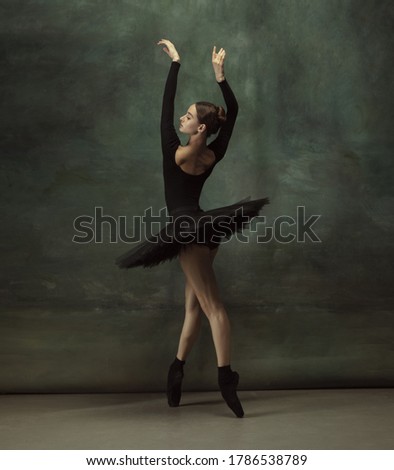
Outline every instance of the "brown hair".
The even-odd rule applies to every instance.
[[[213,134],[216,134],[220,128],[226,120],[226,114],[224,108],[221,106],[216,106],[212,103],[203,101],[198,101],[200,102],[196,102],[197,118],[200,123],[206,125],[207,131],[207,137]]]

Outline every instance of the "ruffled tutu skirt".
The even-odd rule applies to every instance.
[[[120,268],[130,268],[138,266],[152,267],[173,259],[177,257],[182,248],[193,243],[206,245],[212,248],[229,239],[237,232],[239,233],[248,226],[252,218],[258,215],[264,205],[269,204],[269,197],[251,200],[250,196],[231,205],[204,211],[200,207],[190,206],[184,206],[170,212],[171,222],[156,234],[148,237],[136,246],[117,258],[115,263]]]

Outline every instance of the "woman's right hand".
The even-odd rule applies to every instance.
[[[172,61],[176,61],[178,62],[180,61],[180,57],[173,43],[170,41],[166,39],[162,39],[156,44],[160,45],[164,45],[163,51],[167,53],[172,60]]]

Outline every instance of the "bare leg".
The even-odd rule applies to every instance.
[[[194,344],[199,334],[201,323],[201,316],[199,303],[190,284],[186,278],[185,289],[185,316],[182,331],[180,337],[177,355],[176,357],[180,360],[185,361]]]
[[[181,399],[181,392],[183,375],[183,365],[186,358],[193,346],[198,336],[201,323],[201,319],[200,304],[191,284],[186,277],[185,290],[185,318],[183,327],[180,338],[176,360],[170,366],[167,378],[167,396],[169,407],[178,407]],[[215,250],[209,250],[209,261],[211,266],[218,249],[217,247]]]
[[[230,336],[231,330],[229,320],[223,304],[220,298],[215,275],[213,270],[209,248],[203,245],[190,244],[181,252],[179,257],[182,269],[201,307],[209,321],[217,357],[218,366],[225,366],[230,364]]]
[[[231,370],[230,363],[230,324],[222,301],[220,300],[219,291],[212,265],[209,248],[203,245],[191,244],[181,251],[179,257],[182,268],[187,280],[191,287],[201,307],[209,321],[216,352],[218,365],[218,376],[219,386],[223,397],[227,404],[237,417],[244,417],[244,412],[236,392],[239,380],[239,376],[237,372]],[[170,407],[171,405],[171,397],[175,395],[173,392],[174,388],[170,387],[168,392]],[[177,390],[180,398],[180,381]],[[178,399],[175,403],[179,403]]]
[[[199,334],[201,323],[201,308],[199,302],[190,282],[185,278],[185,317],[183,327],[180,338],[178,347],[177,358],[184,361],[190,352]],[[210,251],[210,258],[211,266],[219,248]]]
[[[219,292],[215,276],[210,259],[209,248],[203,245],[192,244],[187,246],[181,253],[179,257],[181,265],[186,277],[192,288],[197,298],[202,309],[206,315],[210,324],[217,357],[218,367],[218,376],[219,386],[223,397],[227,404],[237,417],[244,417],[244,412],[236,392],[239,381],[239,374],[231,370],[230,363],[230,324],[223,304],[220,299]]]

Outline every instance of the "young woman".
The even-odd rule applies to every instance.
[[[237,417],[245,415],[237,394],[239,375],[230,367],[230,323],[220,295],[212,264],[217,253],[220,241],[243,229],[249,222],[269,202],[268,198],[253,200],[249,197],[232,205],[204,211],[199,207],[199,199],[203,185],[219,161],[224,157],[238,113],[238,104],[224,73],[225,50],[213,48],[212,61],[215,77],[226,104],[227,114],[222,107],[203,101],[193,103],[184,115],[180,117],[179,130],[188,136],[187,144],[182,146],[174,127],[174,102],[180,65],[180,56],[173,43],[163,38],[158,43],[172,60],[164,91],[161,120],[161,134],[166,205],[173,220],[170,226],[163,229],[158,235],[149,238],[117,259],[118,267],[125,268],[137,266],[151,267],[178,256],[185,278],[185,318],[175,359],[169,369],[167,381],[167,395],[169,407],[180,406],[183,365],[197,338],[200,328],[201,316],[200,307],[206,316],[210,325],[217,358],[219,386],[224,400]],[[188,236],[183,239],[185,225],[178,221],[189,222]],[[207,145],[207,139],[220,130],[219,135]],[[237,215],[242,209],[242,216]]]

